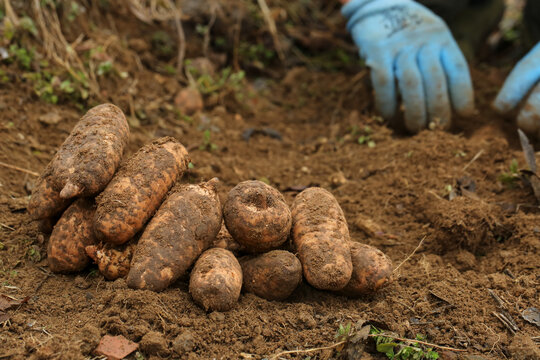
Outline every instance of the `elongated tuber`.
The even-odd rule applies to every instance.
[[[187,169],[189,161],[186,149],[176,139],[169,137],[163,137],[142,148],[120,167],[118,172],[103,192],[96,198],[97,206],[94,223],[94,228],[98,239],[117,245],[125,243],[139,231],[160,206],[167,193],[176,181]]]
[[[308,283],[319,289],[326,290],[339,290],[346,286],[350,279],[353,268],[351,258],[348,227],[342,210],[334,196],[326,190],[319,188],[309,188],[297,195],[292,206],[293,230],[292,229],[293,241],[303,267],[303,273]]]
[[[161,291],[187,272],[202,252],[211,246],[220,229],[222,221],[221,207],[216,190],[218,179],[214,178],[208,182],[197,185],[180,185],[177,190],[172,193],[162,205],[147,226],[138,243],[127,280],[128,287]]]

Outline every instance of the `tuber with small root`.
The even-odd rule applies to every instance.
[[[350,279],[353,269],[351,257],[349,231],[343,212],[337,201],[331,193],[321,188],[313,187],[305,190],[296,196],[292,206],[292,217],[293,221],[292,230],[293,241],[303,268],[303,273],[307,282],[316,288],[323,290],[339,290],[346,286]]]
[[[96,198],[97,208],[94,220],[94,230],[99,240],[118,245],[125,243],[137,233],[160,206],[168,191],[187,169],[189,161],[187,152],[183,145],[175,139],[170,137],[165,137],[156,140],[142,148],[124,163],[104,191]]]
[[[75,201],[62,215],[54,227],[48,243],[47,253],[49,268],[52,272],[59,273],[69,273],[81,271],[87,266],[90,260],[85,251],[86,246],[94,245],[96,242],[92,229],[92,222],[95,209],[95,205],[93,200],[88,198],[82,198]]]
[[[197,261],[191,273],[189,287],[189,291],[194,301],[199,305],[206,310],[217,311],[227,311],[233,308],[239,298],[242,286],[243,279],[241,266],[233,253],[227,250],[219,248],[213,248],[204,252]]]
[[[249,252],[265,252],[277,248],[286,242],[291,228],[291,212],[282,195],[278,190],[260,181],[243,181],[233,188],[229,193],[223,209],[225,224],[231,236]]]
[[[288,251],[280,250],[274,250],[267,253],[254,256],[246,256],[239,259],[242,268],[243,276],[243,287],[244,291],[252,293],[262,298],[269,300],[284,300],[290,296],[302,281],[302,265],[296,256]]]
[[[210,247],[214,241],[220,229],[222,221],[221,207],[216,187],[220,180],[215,178],[207,182],[197,185],[180,185],[170,194],[149,223],[140,238],[133,258],[127,280],[128,286],[132,288],[159,291],[163,290],[186,273],[203,251]]]
[[[99,272],[108,280],[117,280],[115,279],[126,277],[130,269],[130,263],[133,253],[134,246],[131,242],[117,247],[107,244],[86,246],[85,250],[87,254],[98,266]]]
[[[391,283],[393,279],[393,269],[392,262],[388,256],[378,249],[368,245],[353,241],[351,243],[351,254],[353,266],[353,270],[351,278],[348,284],[339,292],[344,295],[351,297],[356,297],[364,295],[368,295],[376,292]]]
[[[61,146],[44,173],[44,177],[50,179],[52,187],[57,191],[62,199],[92,196],[102,191],[113,177],[120,162],[129,137],[129,127],[123,112],[113,104],[102,104],[91,109],[84,115]]]

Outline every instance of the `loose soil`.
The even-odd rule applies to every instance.
[[[245,293],[232,311],[207,313],[192,301],[185,277],[161,293],[128,289],[123,279],[109,283],[92,267],[77,275],[59,275],[49,272],[46,259],[47,236],[38,232],[38,223],[30,220],[26,208],[36,176],[0,166],[0,293],[18,298],[30,297],[27,303],[7,311],[9,318],[0,328],[0,358],[23,359],[88,359],[102,335],[121,335],[141,344],[139,351],[148,359],[168,358],[195,359],[260,359],[285,350],[314,348],[333,344],[339,325],[370,319],[408,339],[424,333],[428,342],[466,350],[463,354],[488,359],[538,359],[539,349],[532,339],[540,335],[540,329],[520,317],[523,309],[540,306],[540,213],[532,190],[519,182],[511,188],[498,181],[501,173],[508,172],[512,158],[526,168],[512,119],[500,117],[489,106],[509,70],[483,65],[474,67],[478,112],[470,119],[456,119],[452,132],[425,131],[413,136],[395,133],[376,117],[367,72],[319,71],[303,67],[281,69],[283,77],[249,77],[246,83],[253,95],[242,104],[225,100],[205,106],[204,113],[190,122],[183,121],[166,108],[181,87],[175,79],[145,70],[140,72],[137,102],[148,105],[145,122],[133,128],[126,157],[157,137],[173,136],[188,148],[194,166],[182,181],[197,182],[219,177],[222,203],[228,191],[241,181],[260,178],[282,191],[289,206],[300,188],[318,185],[332,191],[345,212],[352,239],[377,247],[387,254],[397,268],[395,282],[372,297],[350,299],[302,284],[287,301],[268,301]],[[40,173],[83,113],[71,104],[51,105],[39,100],[22,81],[0,86],[0,161]],[[475,190],[448,201],[447,188],[465,180],[474,182]],[[503,307],[521,329],[514,335],[493,315]],[[339,357],[333,349],[284,357],[304,360],[308,355],[320,360]],[[374,147],[358,143],[354,128],[362,131],[369,125]],[[201,149],[204,129],[210,131],[215,150]],[[276,138],[257,130],[247,142],[243,136],[245,130],[271,128]],[[45,114],[62,120],[52,125],[39,120]],[[490,289],[503,300],[499,305],[490,294]],[[440,351],[444,359],[457,358],[451,353]],[[128,101],[117,104],[129,113]],[[107,91],[113,94],[117,85],[112,83]],[[376,353],[364,358],[385,358]],[[376,224],[379,231],[368,231]]]

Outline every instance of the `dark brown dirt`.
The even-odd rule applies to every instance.
[[[0,293],[29,301],[6,312],[8,320],[0,328],[0,358],[21,359],[87,359],[103,334],[122,335],[141,344],[140,350],[147,360],[165,357],[188,359],[260,359],[285,350],[333,345],[339,325],[366,319],[377,321],[402,336],[412,338],[421,333],[431,343],[465,349],[464,355],[492,359],[534,359],[539,349],[532,339],[540,335],[540,328],[521,319],[521,311],[532,306],[539,307],[540,271],[540,212],[532,190],[518,181],[512,189],[498,181],[515,157],[521,167],[526,167],[512,117],[502,118],[490,106],[508,71],[480,64],[473,69],[478,111],[471,119],[457,118],[452,132],[424,131],[413,137],[395,133],[374,117],[372,96],[366,72],[312,70],[302,67],[289,69],[281,76],[250,77],[245,84],[251,93],[241,104],[230,99],[206,97],[204,116],[194,116],[192,122],[180,120],[170,106],[181,87],[176,79],[144,69],[137,70],[138,86],[131,90],[135,107],[144,109],[146,115],[138,127],[133,127],[126,157],[155,138],[172,135],[189,149],[194,167],[184,180],[196,183],[219,176],[221,201],[237,183],[251,179],[263,179],[283,192],[289,206],[300,189],[316,185],[330,190],[343,208],[352,239],[382,249],[397,266],[408,259],[394,275],[398,278],[378,295],[353,300],[302,284],[287,301],[266,301],[252,294],[242,294],[238,303],[229,313],[206,312],[194,303],[188,291],[188,279],[182,278],[162,293],[129,289],[123,279],[108,283],[92,267],[77,275],[53,275],[47,267],[46,252],[47,237],[38,231],[38,222],[31,220],[26,208],[36,177],[27,173],[0,166]],[[37,100],[30,85],[20,80],[0,85],[0,162],[41,173],[83,113],[70,104],[52,105]],[[466,175],[477,185],[474,195],[448,200],[448,185],[454,187]],[[514,335],[492,314],[504,310],[514,319],[520,330]],[[269,128],[280,134],[283,140],[256,131],[247,143],[241,136],[248,129]],[[369,126],[374,147],[358,144],[358,132]],[[126,85],[112,81],[102,92],[111,94],[127,92]],[[133,26],[130,40],[143,40],[149,25]],[[204,150],[203,130],[209,130],[217,150]],[[338,358],[333,349],[308,354],[317,359]],[[365,219],[369,219],[383,231],[366,236]],[[40,121],[40,117],[52,114],[61,118],[55,125]],[[144,66],[155,60],[148,49],[140,53]],[[119,29],[130,29],[130,22],[117,18]],[[489,288],[503,300],[500,306],[489,293]],[[130,115],[128,100],[117,104]],[[19,80],[19,74],[10,67],[5,70]],[[135,60],[127,56],[124,61],[135,67]],[[306,355],[289,355],[289,358],[305,359]],[[424,238],[415,254],[407,258]]]

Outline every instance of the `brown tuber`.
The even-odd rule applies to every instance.
[[[197,261],[191,273],[190,279],[189,290],[194,301],[206,310],[219,311],[227,311],[233,308],[239,298],[242,286],[242,270],[240,265],[233,253],[227,250],[219,248],[212,248],[203,253]]]
[[[381,251],[371,246],[353,241],[350,243],[351,247],[351,254],[353,266],[353,271],[350,282],[340,292],[341,294],[352,297],[371,294],[390,284],[392,281],[393,268],[391,260]]]
[[[94,229],[99,240],[118,245],[125,243],[137,233],[160,206],[165,196],[172,186],[182,175],[187,169],[189,160],[186,148],[175,139],[168,136],[154,141],[150,144],[143,147],[122,165],[118,172],[103,192],[96,198],[97,208],[94,220]]]
[[[62,199],[68,199],[76,197],[87,197],[97,194],[105,188],[113,176],[120,162],[129,137],[129,127],[122,111],[113,104],[102,104],[91,109],[84,115],[61,146],[42,176],[48,179],[55,191],[57,191]]]
[[[159,291],[163,290],[187,272],[202,252],[211,246],[220,229],[222,221],[221,207],[217,193],[216,187],[219,181],[216,177],[208,182],[197,185],[180,185],[176,191],[171,194],[159,209],[147,226],[138,243],[127,280],[128,286],[132,288]]]
[[[232,237],[248,251],[253,252],[265,252],[277,248],[287,240],[291,227],[291,213],[281,193],[274,188],[260,181],[244,181],[233,188],[229,193],[223,209],[223,215],[226,226]]]
[[[294,244],[303,267],[303,273],[307,282],[316,288],[324,290],[339,290],[346,286],[350,279],[353,269],[351,258],[348,227],[342,210],[334,196],[324,189],[314,187],[305,190],[297,195],[292,206],[292,214],[293,224],[292,235]]]
[[[129,243],[119,247],[115,247],[109,244],[99,246],[93,245],[85,247],[85,250],[88,256],[96,263],[101,274],[108,280],[117,280],[115,279],[126,277],[130,269],[130,263],[133,253],[134,244]]]
[[[69,205],[71,201],[60,198],[60,193],[53,188],[49,177],[45,177],[42,175],[37,181],[30,198],[27,208],[28,212],[32,219],[38,219],[45,220],[54,218],[63,212]]]
[[[302,267],[300,262],[296,256],[288,251],[280,250],[275,250],[256,256],[247,256],[239,259],[243,273],[243,285],[244,291],[252,293],[262,298],[269,300],[284,300],[289,297],[302,281]]]
[[[68,273],[81,271],[87,266],[90,260],[85,251],[85,247],[95,244],[95,238],[92,229],[92,221],[95,210],[94,200],[83,198],[75,201],[62,215],[55,226],[50,237],[47,250],[49,267],[52,272],[59,273]]]

